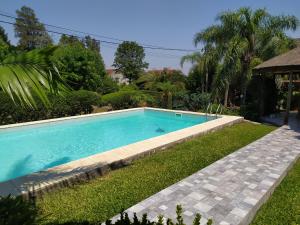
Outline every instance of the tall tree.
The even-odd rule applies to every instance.
[[[61,36],[59,41],[59,45],[67,45],[78,44],[82,44],[82,46],[83,46],[82,42],[75,36],[70,35],[72,36],[70,36],[65,34],[61,34],[63,35]]]
[[[204,77],[205,78],[200,80],[202,80],[201,86],[202,92],[208,92],[209,90],[210,84],[212,83],[213,77],[209,77],[215,69],[218,63],[219,57],[219,55],[216,49],[216,48],[211,45],[206,45],[201,53],[200,52],[196,52],[192,54],[188,55],[182,57],[181,61],[181,65],[182,67],[185,62],[189,62],[194,65],[193,70],[198,72],[198,76],[199,75]]]
[[[0,60],[2,60],[9,54],[11,50],[11,46],[6,33],[5,34],[5,30],[0,26]]]
[[[22,49],[27,50],[31,50],[36,48],[40,48],[48,46],[52,44],[52,40],[48,33],[47,32],[43,24],[39,22],[39,21],[35,14],[34,10],[28,7],[24,6],[20,8],[22,9],[16,11],[17,15],[16,21],[14,26],[15,34],[16,37],[19,38],[18,46]]]
[[[239,60],[241,60],[242,65],[240,81],[241,79],[241,91],[242,93],[241,104],[245,104],[247,85],[252,75],[252,66],[254,66],[258,58],[265,60],[270,57],[275,56],[269,53],[279,53],[278,46],[282,49],[286,49],[282,45],[289,44],[288,38],[284,32],[288,30],[295,30],[299,22],[297,18],[293,16],[272,16],[264,9],[260,9],[253,11],[249,8],[241,8],[236,11],[230,11],[222,13],[217,17],[219,24],[211,26],[199,33],[197,33],[194,40],[196,45],[201,42],[205,45],[212,45],[216,47],[220,53],[224,56],[228,48],[230,42],[234,39],[237,44],[236,47],[239,48],[239,54],[240,52]],[[223,60],[222,56],[220,59]]]
[[[102,82],[101,81],[106,73],[104,63],[102,58],[100,54],[85,47],[81,41],[74,39],[64,38],[64,42],[63,40],[62,43],[54,53],[52,59],[55,64],[58,68],[62,75],[65,79],[69,86],[76,90],[82,89],[94,91],[101,87]]]
[[[8,37],[3,27],[0,26],[0,39],[5,43],[8,45],[10,45],[10,43],[8,39]]]
[[[100,53],[100,42],[95,39],[93,39],[93,38],[89,36],[85,36],[85,39],[84,37],[83,41],[87,49],[89,49],[98,53]]]
[[[119,45],[115,54],[115,57],[113,65],[116,69],[116,71],[121,73],[127,78],[128,78],[130,83],[138,78],[143,71],[144,69],[148,68],[148,63],[144,62],[145,56],[145,55],[143,47],[137,44],[136,42],[125,41]]]

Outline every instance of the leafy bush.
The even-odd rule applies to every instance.
[[[121,91],[113,93],[112,93],[102,96],[101,100],[101,104],[104,105],[110,105],[115,109],[122,109],[140,106],[151,105],[153,104],[154,100],[154,99],[151,95],[142,93],[142,92],[135,90],[121,90]]]
[[[48,109],[45,107],[38,98],[36,99],[37,105],[36,109],[23,108],[16,104],[11,100],[7,94],[0,92],[0,124],[7,124],[23,122],[54,118],[67,116],[71,116],[86,113],[91,113],[93,109],[92,105],[99,105],[100,97],[97,93],[84,90],[78,91],[73,91],[69,93],[65,96],[61,96],[49,94],[49,98],[51,105]]]
[[[9,195],[10,196],[4,197],[0,197],[0,224],[3,225],[32,225],[37,223],[37,219],[38,212],[33,201],[25,201],[21,196],[15,197],[13,197]]]
[[[75,91],[71,92],[66,96],[66,100],[68,105],[71,109],[71,115],[73,115],[85,113],[91,113],[93,109],[92,105],[99,105],[100,101],[100,96],[95,92],[88,91],[84,90],[78,90],[80,91]]]
[[[119,90],[119,87],[116,81],[115,81],[110,77],[106,75],[107,76],[104,76],[101,80],[101,82],[98,88],[97,87],[97,92],[101,94],[106,94],[115,92]]]
[[[210,101],[211,96],[207,93],[196,93],[188,94],[184,93],[184,94],[176,96],[175,97],[173,103],[173,108],[177,109],[181,109],[194,111],[205,110]]]
[[[96,91],[100,87],[102,78],[106,75],[104,63],[100,53],[87,48],[78,40],[71,44],[67,44],[59,45],[57,49],[51,58],[52,62],[57,66],[61,74],[71,88],[75,90],[85,89],[86,90]]]

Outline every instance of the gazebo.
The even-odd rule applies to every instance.
[[[289,79],[288,89],[287,104],[286,111],[284,119],[284,124],[288,123],[289,114],[291,102],[293,83],[295,76],[300,74],[300,46],[299,46],[285,53],[270,59],[257,66],[254,68],[254,72],[258,74],[265,74],[267,73],[282,76],[288,75]]]

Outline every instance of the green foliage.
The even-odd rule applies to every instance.
[[[40,199],[38,199],[38,206],[42,217],[47,216],[45,223],[62,224],[71,221],[87,221],[92,222],[99,221],[104,221],[120,212],[122,209],[126,209],[173,184],[194,173],[229,154],[261,137],[275,129],[275,127],[245,122],[190,140],[154,154],[138,160],[126,167],[112,171],[107,175],[83,184],[77,185],[71,188],[66,188],[46,194]]]
[[[59,46],[52,56],[52,60],[59,70],[69,86],[75,90],[83,89],[93,91],[99,90],[101,87],[101,80],[105,75],[105,70],[103,61],[101,56],[98,52],[88,49],[79,41],[72,44],[68,44]]]
[[[100,100],[100,96],[97,93],[84,90],[80,90],[78,91],[72,91],[65,95],[66,96],[61,96],[49,93],[47,95],[48,100],[50,105],[46,108],[39,98],[35,96],[34,97],[36,103],[36,107],[34,109],[30,108],[22,108],[15,104],[7,94],[0,92],[0,125],[15,123],[31,121],[54,118],[68,116],[70,116],[87,113],[91,113],[93,109],[93,106],[97,106]]]
[[[180,71],[174,70],[170,70],[165,68],[161,71],[151,71],[144,74],[138,79],[135,83],[139,88],[144,90],[153,95],[156,99],[159,107],[172,109],[174,105],[173,99],[177,99],[176,95],[177,96],[182,95],[182,93],[185,93],[185,84],[186,78],[184,74]]]
[[[143,71],[144,69],[148,68],[148,63],[144,62],[145,55],[143,47],[137,44],[136,42],[125,41],[119,45],[115,54],[114,64],[113,65],[116,69],[116,71],[121,73],[127,78],[128,78],[130,83],[138,78]]]
[[[208,93],[194,93],[190,94],[184,93],[181,95],[179,95],[174,97],[173,106],[175,109],[179,109],[195,111],[205,111],[207,107],[211,100],[211,95]]]
[[[0,36],[0,61],[4,60],[4,59],[10,52],[10,47]]]
[[[119,86],[117,82],[112,79],[112,78],[107,75],[106,75],[101,79],[100,84],[96,91],[101,94],[106,94],[118,91],[119,90]]]
[[[5,44],[9,46],[10,44],[9,39],[8,41],[8,37],[3,27],[1,25],[0,28],[0,40],[2,40]]]
[[[154,99],[151,95],[135,90],[120,90],[120,91],[112,93],[105,95],[102,96],[101,100],[101,104],[104,105],[111,105],[115,110],[118,109],[123,109],[141,106],[152,105],[154,104]]]
[[[89,36],[86,36],[83,40],[84,45],[85,43],[86,48],[90,50],[95,52],[100,53],[100,42],[94,39]]]
[[[52,40],[48,34],[43,24],[39,22],[39,21],[36,16],[34,10],[26,6],[24,6],[20,8],[22,9],[16,11],[17,17],[15,24],[15,36],[19,38],[18,46],[22,49],[25,50],[31,50],[37,48],[42,48],[48,46],[52,44]]]
[[[264,9],[251,10],[250,8],[241,8],[234,11],[227,11],[220,14],[217,18],[218,24],[213,25],[196,34],[194,41],[196,45],[200,43],[204,44],[204,54],[207,54],[208,56],[215,55],[212,59],[217,59],[217,63],[208,63],[200,57],[196,64],[196,68],[203,68],[202,64],[213,65],[216,67],[220,67],[219,72],[215,78],[218,82],[214,82],[214,89],[218,89],[213,93],[220,99],[225,99],[225,104],[227,101],[228,93],[230,88],[241,93],[241,103],[245,104],[248,82],[251,80],[253,67],[259,62],[266,60],[276,55],[286,51],[294,46],[293,41],[284,33],[288,30],[295,30],[298,26],[299,22],[297,18],[293,16],[272,16]],[[231,95],[233,99],[237,96]]]
[[[33,50],[25,53],[15,54],[11,54],[5,57],[0,63],[0,87],[4,92],[8,94],[13,101],[22,105],[32,107],[30,108],[36,107],[36,103],[33,97],[33,93],[47,106],[49,106],[49,101],[47,98],[47,92],[51,92],[57,94],[61,91],[67,90],[63,84],[64,82],[55,65],[52,64],[49,57],[56,48],[51,47],[38,50]]]
[[[199,92],[204,92],[205,90],[205,78],[202,73],[200,73],[196,66],[193,66],[191,70],[190,70],[186,79],[186,89],[192,93]]]
[[[192,71],[195,79],[195,75],[199,76],[201,77],[197,80],[202,84],[197,87],[201,87],[201,92],[206,92],[210,91],[210,87],[213,80],[213,76],[215,72],[218,61],[220,57],[220,53],[217,48],[210,44],[207,44],[203,49],[203,53],[194,53],[190,55],[183,56],[181,60],[181,64],[182,66],[185,61],[190,62],[193,64]]]
[[[87,114],[92,112],[93,108],[92,106],[96,106],[99,105],[100,101],[100,96],[95,92],[93,92],[85,90],[78,90],[80,91],[75,91],[71,92],[66,96],[66,100],[69,107],[71,107],[72,111],[72,114],[76,115],[78,113],[83,114],[81,113]]]
[[[149,220],[148,221],[147,214],[143,215],[141,220],[140,221],[137,217],[135,213],[133,219],[134,220],[130,220],[128,214],[121,211],[120,218],[115,222],[113,224],[111,220],[107,220],[105,224],[108,225],[161,225],[165,224],[164,220],[162,215],[158,216],[158,218],[157,222],[153,222]],[[181,205],[177,205],[176,208],[177,221],[175,224],[169,217],[166,221],[166,225],[185,225],[182,215],[182,209]],[[200,225],[200,218],[201,218],[200,214],[196,214],[195,221],[194,219],[193,225]],[[208,220],[207,225],[212,225],[212,219]]]
[[[59,41],[59,45],[64,45],[62,46],[69,45],[75,45],[79,44],[83,47],[84,47],[84,43],[76,37],[75,36],[62,34]]]
[[[202,216],[198,213],[197,213],[194,219],[193,224],[194,225],[200,225],[201,217]]]
[[[8,38],[7,34],[6,34],[4,29],[0,26],[0,61],[2,61],[11,51],[11,45],[8,39]]]
[[[3,225],[32,225],[37,224],[37,219],[38,212],[36,208],[34,203],[30,201],[25,201],[21,196],[15,197],[13,197],[9,195],[10,196],[4,197],[0,197],[0,224]]]

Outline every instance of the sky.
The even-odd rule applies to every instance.
[[[229,10],[234,10],[246,6],[254,9],[261,8],[266,8],[272,15],[296,15],[300,20],[300,0],[212,0],[208,1],[200,0],[108,0],[87,0],[89,1],[78,0],[0,0],[0,12],[9,14],[15,16],[15,11],[24,5],[31,7],[35,11],[37,16],[41,22],[99,35],[111,37],[124,40],[130,40],[151,45],[161,46],[166,48],[193,49],[198,49],[202,46],[195,47],[193,43],[193,38],[196,33],[215,23],[216,16],[221,12]],[[146,60],[149,64],[149,69],[158,69],[166,67],[180,69],[180,58],[188,52],[153,50],[146,50]],[[116,46],[101,43],[101,53],[107,68],[111,68],[114,58]],[[5,29],[8,34],[9,38],[13,44],[17,43],[12,26],[0,23]],[[300,28],[296,31],[287,33],[292,37],[300,37]],[[191,65],[187,63],[182,69],[186,74]],[[56,42],[60,36],[52,34],[52,37]],[[9,19],[0,16],[0,20],[13,21]],[[110,39],[97,37],[97,39],[109,41]]]

